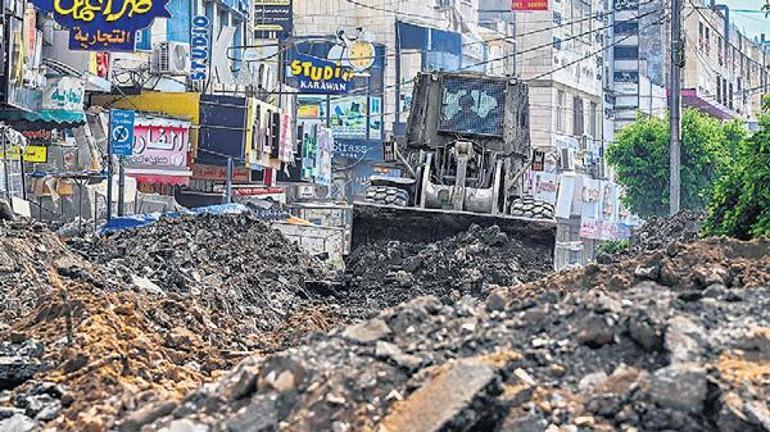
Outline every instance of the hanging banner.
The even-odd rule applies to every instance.
[[[117,29],[108,32],[104,32],[100,29],[94,30],[86,30],[80,27],[74,27],[69,30],[69,43],[68,45],[70,50],[92,51],[125,52],[133,52],[135,48],[135,32]]]
[[[512,0],[511,11],[547,11],[549,8],[548,0]]]
[[[62,78],[49,79],[45,90],[43,94],[41,108],[45,110],[63,110],[77,112],[82,112],[84,107],[85,87],[83,79],[73,77],[60,77]]]
[[[260,39],[267,39],[273,37],[281,39],[290,35],[293,28],[293,15],[292,0],[254,0],[254,24],[255,38]]]
[[[332,157],[334,146],[334,138],[331,130],[327,128],[318,128],[317,149],[316,171],[315,182],[316,184],[327,185],[331,184],[332,178]]]

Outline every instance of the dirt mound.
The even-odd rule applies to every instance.
[[[370,320],[313,340],[309,344],[270,356],[249,358],[215,384],[203,387],[187,396],[181,404],[168,407],[168,415],[149,416],[164,404],[145,404],[127,418],[149,430],[244,430],[337,430],[423,431],[515,430],[519,431],[570,430],[680,430],[685,431],[766,430],[770,419],[770,261],[770,241],[747,243],[723,239],[678,246],[612,265],[597,265],[511,289],[512,297],[496,289],[483,305],[467,297],[450,307],[434,297],[423,297],[384,312]]]
[[[468,231],[440,241],[429,243],[394,241],[382,241],[358,247],[347,260],[349,278],[344,304],[360,306],[361,310],[376,312],[423,295],[433,295],[445,302],[453,302],[465,295],[483,299],[492,286],[503,286],[533,281],[553,270],[552,251],[548,245],[526,245],[512,238],[495,226],[484,228],[474,224]]]
[[[324,279],[328,270],[320,261],[305,254],[296,246],[253,214],[247,213],[233,215],[206,215],[165,218],[147,227],[117,232],[100,237],[72,240],[67,244],[86,258],[116,274],[126,283],[134,282],[150,290],[189,295],[224,316],[242,319],[242,323],[247,330],[269,331],[281,324],[287,314],[298,309],[311,300],[322,298],[307,288],[307,283]]]

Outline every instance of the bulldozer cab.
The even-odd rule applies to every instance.
[[[459,140],[472,142],[481,149],[507,156],[527,157],[530,148],[528,102],[528,91],[526,85],[514,79],[467,73],[430,72],[419,74],[416,79],[406,133],[405,147],[409,149],[435,149],[448,146]]]

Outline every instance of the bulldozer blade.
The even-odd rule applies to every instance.
[[[501,215],[483,214],[463,211],[392,206],[366,202],[355,202],[353,208],[352,247],[355,248],[363,244],[384,240],[395,240],[416,243],[426,243],[438,241],[468,230],[474,224],[484,227],[496,225],[511,238],[515,238],[524,243],[554,249],[556,235],[556,222],[552,221]]]

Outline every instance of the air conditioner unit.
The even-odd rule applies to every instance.
[[[188,43],[172,42],[160,42],[155,47],[152,54],[152,63],[154,73],[181,76],[189,74],[190,69],[190,47]]]

